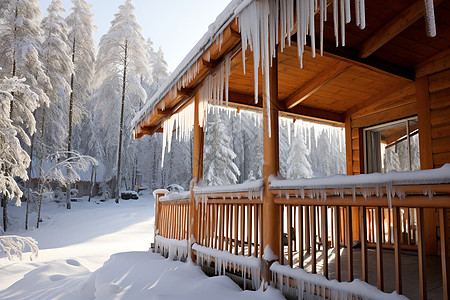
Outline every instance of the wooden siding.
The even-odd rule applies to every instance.
[[[433,166],[435,168],[441,167],[444,163],[450,163],[450,85],[450,69],[445,70],[428,76],[429,86],[430,111],[431,119],[431,132],[432,144]]]

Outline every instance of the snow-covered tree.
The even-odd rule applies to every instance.
[[[30,139],[21,127],[11,120],[10,115],[10,104],[17,101],[16,108],[22,110],[28,117],[29,121],[28,125],[30,134],[33,134],[35,130],[35,125],[33,113],[38,104],[38,95],[32,91],[28,85],[24,83],[25,79],[20,79],[14,77],[12,78],[0,80],[0,193],[2,197],[3,215],[3,229],[7,230],[7,199],[16,199],[16,205],[20,205],[20,199],[22,193],[15,179],[17,177],[26,180],[28,179],[27,170],[30,162],[30,158],[22,146],[18,138],[18,133],[21,133],[22,139],[29,143]],[[19,102],[15,99],[21,99]]]
[[[208,114],[208,120],[205,135],[204,158],[203,165],[204,163],[204,179],[207,185],[214,185],[235,184],[240,173],[239,169],[233,161],[235,159],[236,155],[230,147],[230,138],[227,132],[227,128],[222,123],[220,115],[218,111]]]
[[[51,88],[44,90],[50,100],[49,107],[43,107],[38,110],[36,120],[37,118],[38,127],[41,131],[40,134],[42,147],[37,147],[39,152],[43,152],[38,158],[42,158],[59,150],[63,150],[64,145],[67,134],[67,105],[66,101],[70,92],[69,78],[73,71],[73,66],[71,58],[69,55],[70,49],[68,45],[67,25],[64,19],[61,15],[65,10],[61,7],[62,0],[52,0],[47,10],[49,15],[44,18],[41,25],[44,32],[44,41],[42,45],[42,56],[45,68],[45,72],[49,77],[51,84]]]
[[[72,0],[73,6],[69,15],[66,19],[66,22],[69,27],[68,37],[69,41],[70,53],[74,70],[71,75],[70,81],[71,91],[69,98],[69,105],[68,110],[69,114],[68,127],[68,148],[69,154],[72,147],[72,138],[77,138],[72,135],[73,125],[80,123],[86,111],[85,105],[92,95],[92,87],[93,71],[95,59],[95,44],[93,38],[93,34],[95,30],[93,23],[93,15],[91,12],[92,5],[83,0]]]
[[[21,260],[24,254],[22,253],[26,246],[30,247],[31,253],[30,259],[36,258],[38,255],[38,250],[37,241],[30,237],[25,237],[12,235],[10,236],[0,236],[0,250],[6,254],[9,260],[13,260],[13,257],[17,257]]]
[[[3,69],[0,72],[0,78],[11,77],[25,78],[29,88],[39,96],[38,105],[48,104],[49,99],[44,91],[51,88],[49,77],[45,74],[43,65],[40,59],[41,44],[43,32],[40,27],[41,12],[37,0],[10,0],[7,7],[4,12],[4,23],[0,24],[0,39],[2,43],[2,47],[0,47],[0,65]],[[28,109],[24,110],[21,108],[26,108],[21,102],[27,101],[21,98],[23,94],[14,95],[14,101],[11,102],[10,113],[12,120],[18,123],[25,131],[30,127],[29,123],[35,119],[27,113]]]
[[[107,34],[103,35],[100,41],[96,65],[96,88],[94,96],[96,103],[96,110],[101,112],[102,129],[105,140],[105,157],[104,162],[108,170],[116,172],[116,199],[118,203],[120,182],[122,178],[120,174],[122,160],[126,168],[131,168],[135,163],[134,147],[129,146],[134,142],[131,137],[129,125],[131,120],[146,100],[147,96],[141,84],[141,77],[149,78],[147,58],[145,48],[145,41],[142,35],[142,30],[136,20],[134,6],[131,0],[126,0],[124,5],[119,6],[119,11],[112,22]],[[127,150],[127,155],[122,157],[122,147]],[[109,177],[114,177],[110,172]],[[120,111],[116,107],[121,107]]]
[[[67,187],[74,183],[80,179],[79,171],[87,171],[92,166],[97,166],[98,164],[97,160],[89,156],[81,154],[73,150],[69,155],[66,151],[59,151],[52,154],[44,159],[47,161],[55,164],[45,172],[40,172],[43,174],[40,179],[39,192],[39,206],[37,222],[37,227],[39,227],[40,214],[42,199],[45,189],[47,188],[50,181],[57,182],[63,186]],[[66,193],[70,195],[70,189]],[[67,201],[71,201],[69,196]]]
[[[286,175],[288,179],[303,178],[312,178],[313,174],[310,163],[307,158],[309,152],[306,146],[303,135],[299,134],[292,138],[292,142],[289,151],[287,162],[287,168]]]

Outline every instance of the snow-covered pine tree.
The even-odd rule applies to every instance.
[[[26,79],[13,78],[0,79],[0,194],[2,194],[3,218],[3,230],[7,231],[7,199],[15,199],[18,206],[22,192],[14,178],[20,178],[24,180],[28,180],[27,169],[30,162],[30,158],[22,146],[18,138],[18,132],[23,132],[22,138],[26,137],[26,142],[29,142],[29,137],[24,133],[22,128],[16,125],[17,123],[12,121],[10,117],[10,106],[12,102],[20,100],[21,106],[28,111],[24,112],[29,116],[29,121],[28,125],[30,134],[34,134],[35,126],[33,111],[38,107],[38,95],[32,91],[28,85],[24,83]]]
[[[19,78],[24,78],[29,89],[35,93],[38,97],[37,102],[37,106],[48,105],[48,98],[44,90],[52,88],[49,79],[45,73],[40,58],[42,35],[42,31],[40,27],[41,12],[37,0],[9,0],[3,12],[3,18],[0,24],[0,39],[2,42],[2,47],[0,47],[0,65],[4,68],[0,70],[0,78],[10,77],[13,80]],[[10,100],[9,111],[9,117],[16,126],[18,135],[21,141],[29,146],[31,143],[30,136],[34,135],[35,127],[35,118],[32,112],[34,111],[36,107],[29,107],[29,102],[25,93],[13,93]],[[7,205],[4,205],[4,219],[6,219],[6,209]],[[4,171],[8,173],[9,169]]]
[[[226,127],[222,124],[220,115],[218,111],[208,114],[208,120],[205,134],[204,163],[204,179],[207,185],[214,185],[235,184],[240,173],[238,168],[233,161],[235,159],[236,155],[230,147],[230,138],[228,135]],[[212,108],[213,111],[216,108]]]
[[[313,175],[310,162],[308,161],[307,156],[309,152],[307,148],[302,134],[298,133],[297,136],[292,137],[292,141],[291,146],[289,150],[287,161],[287,169],[286,173],[287,179],[304,178],[311,178]]]
[[[51,83],[51,88],[44,90],[50,100],[49,107],[42,107],[38,109],[36,119],[42,140],[41,154],[38,158],[42,158],[54,152],[64,150],[65,138],[67,135],[67,106],[66,102],[70,92],[69,78],[73,71],[73,64],[69,53],[67,24],[61,15],[65,10],[61,7],[63,0],[52,0],[47,10],[49,15],[43,19],[41,25],[44,32],[44,41],[42,45],[42,59],[44,63],[45,71],[49,78]]]
[[[132,142],[129,125],[131,120],[146,100],[146,93],[141,84],[141,76],[148,77],[148,64],[145,49],[145,41],[142,35],[142,30],[136,20],[134,6],[131,0],[126,0],[124,4],[119,7],[119,11],[112,22],[107,34],[103,35],[100,41],[96,65],[96,88],[95,92],[96,110],[101,111],[101,120],[104,131],[102,136],[106,139],[105,148],[106,161],[103,161],[108,170],[116,170],[116,202],[118,202],[121,177],[121,159],[125,168],[132,168],[135,163],[135,147],[130,147]],[[122,148],[127,150],[127,155],[122,157]],[[114,175],[110,173],[108,177],[112,178]],[[121,106],[120,112],[116,109]]]
[[[72,0],[73,6],[70,14],[66,17],[66,22],[69,28],[68,37],[68,44],[71,50],[70,53],[74,70],[71,75],[70,81],[71,91],[69,98],[68,109],[69,120],[67,121],[68,125],[68,153],[72,148],[72,139],[80,138],[72,134],[73,126],[80,123],[86,113],[86,104],[92,95],[92,85],[93,71],[95,59],[95,44],[93,38],[93,34],[96,29],[93,23],[93,15],[91,12],[92,5],[83,0]]]
[[[164,54],[161,48],[161,46],[155,54],[154,53],[154,58],[152,59],[150,64],[152,72],[152,75],[153,85],[156,89],[155,91],[162,85],[169,75],[168,72],[167,67],[167,63],[164,58]]]

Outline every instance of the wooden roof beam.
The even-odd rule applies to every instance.
[[[343,114],[310,107],[299,105],[292,109],[288,109],[282,104],[284,103],[279,102],[279,108],[280,113],[288,115],[294,117],[299,117],[316,121],[323,123],[327,123],[335,125],[343,125],[345,119]],[[245,107],[256,110],[262,110],[262,97],[259,97],[259,100],[257,104],[254,103],[254,96],[237,92],[229,91],[229,105],[239,107]]]
[[[351,66],[350,64],[343,61],[339,61],[331,67],[326,68],[318,74],[316,76],[286,99],[284,101],[287,109],[291,109],[299,104],[305,100],[329,82],[341,74]]]
[[[394,17],[387,23],[379,29],[366,40],[364,41],[359,49],[359,53],[358,53],[361,58],[366,58],[376,51],[414,23],[419,19],[424,16],[425,11],[424,2],[423,0],[417,0],[398,15]],[[444,0],[435,0],[433,5],[437,6],[437,5]]]

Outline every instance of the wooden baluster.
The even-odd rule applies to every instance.
[[[425,247],[424,224],[424,219],[423,208],[416,208],[418,232],[418,253],[419,275],[419,293],[420,299],[425,300],[427,299],[427,287],[426,280],[425,257]]]
[[[391,222],[394,222],[392,221],[391,220],[391,211],[388,207],[388,238],[387,243],[389,243],[390,244],[392,240],[391,237],[392,237],[391,226]]]
[[[366,207],[362,206],[364,207],[360,207],[360,228],[361,250],[361,254],[362,276],[362,280],[366,282],[368,282],[368,267],[367,246],[367,228],[366,224],[367,220],[366,215]]]
[[[448,219],[447,209],[441,208],[439,210],[439,224],[440,228],[441,250],[441,255],[442,277],[443,295],[443,299],[449,299],[450,285],[449,273],[450,273],[449,263],[448,258],[449,260],[448,237]]]
[[[310,206],[305,206],[305,218],[304,222],[305,228],[305,245],[306,253],[309,254],[311,253],[310,233],[310,219],[309,214],[310,210]]]
[[[292,219],[293,221],[293,235],[292,237],[294,246],[293,247],[293,252],[296,252],[297,250],[296,233],[296,227],[295,223],[296,217],[296,207],[294,206],[292,207],[293,211]]]
[[[331,231],[331,248],[334,248],[335,246],[335,237],[334,226],[334,207],[331,207],[330,221]]]
[[[244,224],[245,216],[245,208],[243,204],[241,204],[240,207],[240,238],[241,246],[240,255],[245,255],[245,243],[244,245],[245,239],[244,235],[245,233],[245,222]]]
[[[219,223],[220,223],[218,210],[219,208],[219,204],[214,204],[214,215],[215,219],[214,226],[214,248],[217,249],[218,249],[219,237]]]
[[[260,205],[256,204],[253,206],[254,210],[254,217],[253,222],[254,230],[253,228],[254,236],[254,257],[258,257],[259,246],[258,245],[258,206]]]
[[[299,248],[299,268],[303,268],[304,266],[304,231],[303,209],[303,205],[299,205],[301,206],[298,206],[298,224],[299,230],[298,228],[299,234],[299,242],[298,240]]]
[[[206,204],[205,210],[206,214],[206,222],[205,226],[206,234],[205,246],[208,247],[210,246],[210,235],[211,237],[210,230],[210,225],[211,221],[210,216],[210,209],[211,205],[210,204]]]
[[[327,211],[327,206],[321,206],[321,216],[322,238],[321,242],[322,240],[323,255],[322,253],[323,261],[323,274],[328,280],[328,232]]]
[[[352,220],[352,207],[347,205],[346,210],[347,214],[346,215],[346,223],[347,253],[347,262],[348,280],[349,282],[353,281],[353,248],[352,250],[353,242]]]
[[[237,255],[238,253],[238,212],[239,206],[237,205],[233,205],[233,209],[234,213],[233,212],[234,228],[234,237],[233,235],[234,243],[234,254]]]
[[[410,226],[410,215],[409,208],[405,208],[405,215],[406,223],[406,227],[405,229],[407,233],[406,238],[407,236],[407,244],[410,245],[411,245]]]
[[[378,289],[382,291],[384,290],[383,265],[383,255],[382,242],[382,238],[381,221],[382,223],[381,214],[381,209],[380,207],[376,207],[375,211],[376,217],[376,243],[377,265],[377,277]]]
[[[287,232],[288,252],[288,263],[291,267],[293,266],[292,247],[292,236],[291,232],[292,224],[292,205],[287,205]]]
[[[224,205],[222,204],[218,204],[218,207],[217,207],[219,215],[220,222],[219,223],[219,243],[218,248],[219,250],[223,250],[223,244],[224,238],[223,240],[224,234]]]
[[[223,204],[225,216],[224,231],[224,236],[225,234],[224,243],[225,241],[224,249],[225,251],[229,251],[228,244],[229,246],[229,227],[230,229],[229,222],[229,205],[227,204]]]
[[[335,239],[335,271],[336,275],[335,276],[336,280],[341,281],[341,272],[340,251],[340,238],[341,233],[340,224],[340,207],[335,205],[334,210],[334,225],[336,238]]]
[[[394,242],[394,249],[395,267],[396,289],[397,293],[400,294],[402,293],[402,281],[401,258],[401,244],[400,242],[401,236],[400,215],[399,208],[397,207],[393,207],[393,220]]]
[[[264,249],[263,236],[263,205],[261,204],[258,205],[259,224],[259,239],[260,247],[259,245],[260,250],[259,253],[259,257],[262,258],[263,253]]]
[[[252,205],[248,204],[247,207],[247,238],[248,248],[248,252],[247,256],[252,256]]]
[[[384,223],[385,213],[384,208],[381,208],[381,238],[382,236],[381,240],[382,244],[385,243],[385,232]]]
[[[282,265],[284,265],[284,240],[284,205],[280,205],[279,208],[279,217],[281,226],[280,227],[280,233],[281,239],[280,248],[280,252],[279,263]]]
[[[312,251],[311,255],[312,255],[311,261],[311,265],[312,269],[311,273],[315,274],[317,271],[317,267],[316,248],[316,206],[314,205],[310,207],[311,229],[311,234],[310,232],[311,238],[311,245]]]

